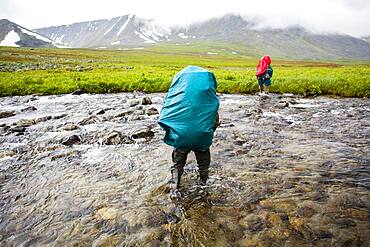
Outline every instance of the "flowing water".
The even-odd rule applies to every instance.
[[[127,94],[38,96],[6,97],[0,99],[2,117],[0,123],[0,246],[370,246],[370,179],[369,174],[370,152],[370,99],[336,98],[303,98],[290,95],[272,95],[268,97],[229,95],[220,95],[220,110],[221,126],[216,130],[211,152],[210,178],[206,186],[198,186],[197,167],[194,154],[189,155],[181,189],[182,197],[172,201],[168,195],[172,149],[163,143],[164,132],[156,125],[164,94]],[[142,104],[142,97],[149,97],[153,103]]]

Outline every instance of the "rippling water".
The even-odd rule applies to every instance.
[[[15,115],[0,119],[0,246],[73,246],[325,246],[370,246],[370,179],[369,175],[370,151],[370,99],[303,98],[287,95],[274,95],[266,99],[257,96],[221,95],[220,115],[222,124],[216,132],[211,151],[210,179],[206,187],[198,186],[197,169],[194,154],[190,154],[183,180],[182,197],[174,202],[169,199],[167,182],[170,178],[171,148],[163,144],[163,132],[156,123],[164,94],[120,94],[90,95],[77,95],[5,97],[0,100],[0,111],[14,111]],[[139,102],[145,96],[150,97],[153,104],[143,105]],[[72,143],[65,142],[69,137]]]

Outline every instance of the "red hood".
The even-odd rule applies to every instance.
[[[258,76],[263,75],[266,71],[268,67],[271,63],[271,58],[269,56],[266,56],[262,57],[258,64],[256,71],[256,76]]]

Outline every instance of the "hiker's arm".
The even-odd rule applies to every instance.
[[[273,70],[271,67],[267,69],[266,74],[266,78],[271,78],[273,74]]]
[[[217,127],[221,126],[220,125],[219,115],[217,111],[216,115],[215,122],[213,129],[215,131]]]

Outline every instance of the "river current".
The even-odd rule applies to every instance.
[[[369,174],[370,154],[370,100],[355,98],[330,98],[326,97],[304,98],[290,94],[265,97],[253,95],[220,95],[220,112],[221,126],[216,130],[211,150],[210,178],[206,186],[200,186],[194,153],[189,155],[181,189],[182,197],[174,201],[168,197],[172,148],[163,143],[164,134],[157,122],[165,94],[122,93],[118,94],[90,95],[26,96],[0,98],[0,246],[370,246],[370,178]]]

